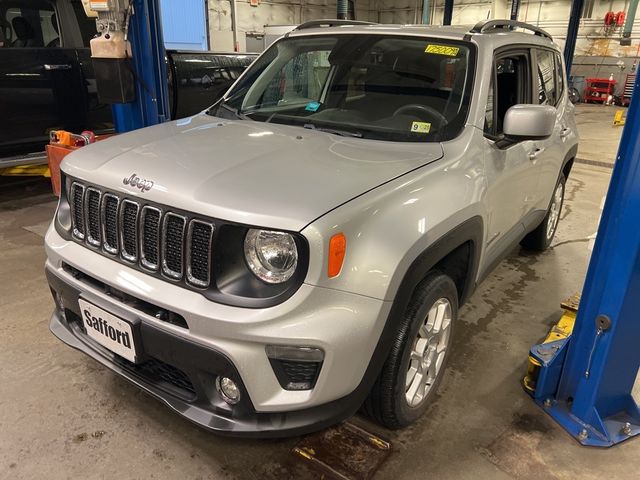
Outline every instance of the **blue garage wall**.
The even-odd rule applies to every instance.
[[[170,49],[191,50],[207,50],[207,29],[205,0],[160,0],[163,32],[166,48]]]

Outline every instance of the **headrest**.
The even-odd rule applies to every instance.
[[[25,40],[29,40],[34,38],[34,32],[30,24],[25,18],[21,17],[16,17],[12,19],[12,23],[13,29],[18,39],[25,41]]]

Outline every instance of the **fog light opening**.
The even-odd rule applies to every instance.
[[[318,348],[313,347],[301,346],[267,345],[266,352],[277,379],[283,389],[288,390],[310,390],[314,388],[324,359],[324,351]]]
[[[218,392],[224,401],[228,404],[233,405],[237,404],[240,400],[240,390],[238,386],[234,381],[227,377],[222,377],[218,376],[216,379],[216,388]]]

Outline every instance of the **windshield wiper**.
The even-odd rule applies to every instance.
[[[359,132],[355,132],[327,127],[319,127],[310,123],[308,123],[303,125],[304,128],[328,133],[346,137],[362,138],[364,136]]]
[[[246,115],[242,113],[237,109],[228,105],[224,102],[222,102],[219,106],[219,108],[221,108],[233,114],[236,118],[244,120],[250,120],[250,118]]]

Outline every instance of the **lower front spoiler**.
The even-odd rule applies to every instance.
[[[329,403],[302,410],[282,412],[256,412],[248,399],[242,408],[232,407],[225,404],[216,405],[210,399],[215,395],[211,380],[195,385],[197,397],[189,399],[175,395],[139,375],[124,361],[91,341],[71,318],[76,314],[69,309],[76,305],[81,292],[47,268],[47,276],[52,290],[64,298],[65,315],[57,307],[51,317],[50,330],[55,336],[66,344],[84,353],[164,403],[175,412],[198,425],[213,432],[232,436],[273,438],[299,435],[319,430],[341,421],[353,415],[361,405],[363,398],[358,389],[352,394]],[[146,351],[157,357],[168,351],[176,361],[205,365],[215,365],[216,369],[232,376],[235,369],[226,358],[222,359],[220,353],[198,344],[193,343],[151,326],[144,324],[143,337]],[[185,370],[185,364],[179,366]]]

